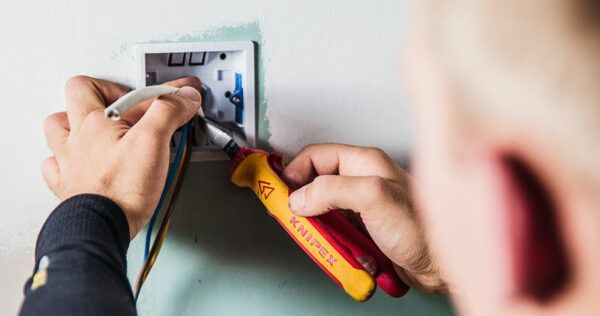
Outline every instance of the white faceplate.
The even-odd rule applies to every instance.
[[[255,66],[254,43],[249,40],[239,42],[202,42],[180,43],[162,43],[142,44],[138,45],[136,53],[137,73],[137,88],[159,84],[186,76],[195,76],[201,79],[202,83],[203,108],[205,115],[220,122],[244,138],[249,146],[255,146],[256,125]],[[194,149],[195,155],[194,160],[213,160],[225,157],[221,155],[215,156],[215,149],[205,144],[195,144]]]

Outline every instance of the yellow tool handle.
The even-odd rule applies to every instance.
[[[266,153],[254,152],[246,156],[236,167],[231,176],[231,180],[235,185],[252,189],[266,207],[268,211],[280,224],[301,248],[337,283],[354,299],[358,301],[363,301],[369,298],[376,288],[375,280],[367,271],[353,266],[319,231],[312,223],[305,218],[293,214],[290,210],[288,204],[289,188],[270,165]]]

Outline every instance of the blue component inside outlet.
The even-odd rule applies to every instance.
[[[235,88],[233,92],[229,97],[229,101],[235,106],[235,120],[237,124],[243,124],[244,99],[243,96],[242,78],[242,74],[238,73],[235,73]]]

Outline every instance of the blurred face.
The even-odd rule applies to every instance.
[[[451,289],[453,300],[461,313],[468,315],[586,315],[598,313],[600,307],[599,290],[600,274],[597,269],[600,265],[598,228],[600,221],[597,210],[591,210],[589,217],[585,217],[586,207],[576,203],[586,199],[579,187],[565,175],[563,183],[550,186],[557,191],[566,192],[567,199],[548,202],[535,181],[524,181],[535,177],[537,169],[532,173],[518,166],[514,168],[502,158],[507,148],[535,166],[546,164],[559,175],[561,167],[547,163],[547,154],[534,143],[522,141],[510,134],[511,126],[501,127],[494,132],[496,122],[489,121],[489,130],[470,130],[457,109],[462,97],[452,86],[440,58],[441,54],[434,44],[433,22],[425,10],[417,13],[405,56],[405,75],[409,91],[416,109],[418,142],[414,157],[415,188],[420,211],[434,254]],[[541,205],[543,210],[557,208],[556,221],[547,220],[552,214],[536,214],[535,209]],[[540,178],[545,180],[544,168],[540,168]],[[558,214],[560,209],[566,209],[565,216]],[[549,295],[543,291],[558,289]],[[581,214],[573,212],[579,205]]]
[[[501,213],[479,208],[481,205],[494,206],[494,196],[487,195],[485,173],[494,173],[493,165],[486,165],[487,148],[478,148],[463,138],[451,111],[453,96],[444,82],[444,75],[423,46],[413,46],[408,71],[412,77],[410,85],[412,96],[417,108],[418,143],[413,162],[416,182],[415,187],[418,203],[432,248],[443,274],[452,290],[453,299],[461,313],[473,315],[505,315],[505,311],[498,308],[502,301],[512,290],[505,280],[509,279],[508,263],[505,256],[507,245],[486,232],[500,229],[496,224],[504,219],[493,215]],[[477,169],[476,173],[471,171]]]
[[[434,254],[439,262],[442,272],[453,292],[460,291],[453,299],[460,311],[467,313],[469,300],[481,302],[480,308],[471,311],[483,315],[488,315],[493,302],[484,303],[493,299],[484,297],[488,285],[498,283],[502,277],[497,271],[490,273],[487,268],[492,267],[499,261],[493,248],[496,242],[482,239],[477,229],[485,230],[489,227],[480,226],[477,222],[486,222],[484,213],[469,206],[469,201],[486,198],[477,193],[475,179],[469,177],[470,162],[466,161],[467,155],[458,148],[460,143],[452,118],[452,102],[453,96],[445,81],[445,76],[431,46],[430,35],[424,25],[415,25],[413,35],[406,52],[405,71],[410,94],[416,110],[418,143],[413,158],[413,169],[416,181],[415,188],[418,204]]]

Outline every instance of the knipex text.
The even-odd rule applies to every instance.
[[[318,249],[319,255],[329,263],[332,267],[337,260],[331,255],[329,250],[318,241],[309,230],[310,229],[299,222],[295,215],[290,218],[290,222],[292,225],[302,237],[304,237],[309,244],[309,246]]]

